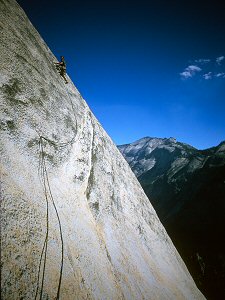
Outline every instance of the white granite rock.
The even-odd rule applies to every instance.
[[[205,299],[196,286],[134,175],[117,148],[102,128],[71,81],[66,85],[58,73],[53,63],[56,59],[17,3],[13,0],[0,0],[0,28],[1,34],[0,53],[1,57],[0,72],[1,124],[1,285],[1,297],[6,300],[10,299],[128,299],[172,299]]]

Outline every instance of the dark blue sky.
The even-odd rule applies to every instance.
[[[68,73],[98,119],[108,133],[117,144],[128,143],[145,136],[158,137],[175,137],[180,141],[188,143],[200,149],[214,146],[225,139],[225,12],[222,1],[181,0],[117,1],[97,1],[19,0],[18,2],[25,11],[33,24],[56,56],[64,55],[67,62]]]

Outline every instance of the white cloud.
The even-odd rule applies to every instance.
[[[206,64],[210,62],[212,60],[208,59],[198,59],[194,61],[197,63],[202,64]]]
[[[202,58],[196,59],[191,62],[192,61],[189,61],[190,65],[185,68],[180,74],[180,78],[184,80],[186,80],[198,75],[206,80],[209,80],[215,78],[225,78],[225,71],[224,67],[225,63],[225,55],[221,55],[223,56],[215,57],[212,59],[206,58]]]
[[[217,64],[220,65],[221,63],[225,58],[224,56],[219,56],[221,57],[217,57],[216,60]]]
[[[194,65],[192,65],[188,66],[185,70],[187,70],[191,72],[196,72],[201,71],[201,67],[200,69],[199,67]]]
[[[203,75],[203,76],[205,80],[213,79],[212,78],[212,72],[209,72]]]
[[[193,77],[196,73],[202,71],[200,70],[202,69],[197,66],[193,65],[189,65],[182,73],[180,73],[181,78],[183,79],[187,79]]]
[[[192,77],[191,73],[188,71],[184,71],[181,73],[180,74],[183,79],[187,79]]]
[[[223,71],[222,73],[218,73],[214,76],[217,77],[225,78],[225,73]]]

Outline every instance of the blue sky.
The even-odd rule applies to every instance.
[[[64,55],[67,62],[68,73],[98,119],[108,133],[117,144],[129,143],[145,136],[156,137],[174,137],[181,141],[202,149],[217,145],[225,138],[225,12],[220,1],[182,0],[116,1],[67,1],[63,2],[56,0],[42,1],[18,0],[33,24],[56,56]]]

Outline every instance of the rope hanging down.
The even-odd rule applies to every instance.
[[[46,165],[44,146],[43,142],[44,140],[51,145],[55,146],[56,148],[60,148],[65,147],[74,143],[77,133],[77,121],[74,108],[73,103],[69,94],[68,94],[71,104],[73,112],[75,117],[76,127],[76,132],[70,141],[63,143],[57,143],[43,136],[39,135],[39,165],[38,172],[43,186],[46,203],[46,231],[45,238],[39,262],[38,271],[37,286],[35,296],[35,300],[37,300],[39,295],[40,295],[39,299],[41,300],[43,294],[45,275],[46,271],[47,255],[49,235],[49,209],[50,203],[52,203],[56,214],[58,223],[60,236],[61,246],[61,261],[60,266],[58,286],[57,291],[56,300],[59,300],[63,269],[64,257],[64,246],[62,230],[62,226],[58,211],[53,196],[51,189],[48,175]]]
[[[45,239],[42,250],[39,263],[38,272],[37,288],[36,289],[35,300],[37,300],[39,293],[40,295],[39,299],[42,299],[44,283],[46,269],[47,255],[48,244],[49,232],[49,212],[50,200],[53,205],[57,218],[59,228],[61,247],[61,259],[59,277],[56,300],[60,299],[59,298],[62,279],[63,265],[64,251],[64,247],[61,222],[57,208],[54,200],[49,181],[46,165],[44,148],[43,143],[43,137],[40,137],[39,144],[40,155],[39,160],[39,175],[41,179],[43,185],[45,198],[46,202],[46,232]],[[41,273],[41,266],[43,271]],[[39,285],[41,280],[41,286]],[[42,265],[43,263],[43,268]],[[39,291],[40,288],[40,293]]]

